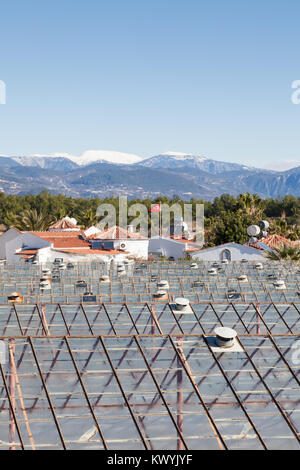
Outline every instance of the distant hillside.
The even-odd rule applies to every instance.
[[[247,192],[257,193],[262,197],[275,197],[290,194],[300,198],[300,167],[283,172],[278,172],[254,168],[234,163],[218,161],[195,155],[172,152],[155,156],[145,160],[137,156],[115,152],[94,152],[88,154],[88,161],[74,158],[66,154],[56,155],[0,157],[0,190],[8,194],[16,194],[37,193],[46,188],[50,193],[61,193],[72,196],[92,197],[97,196],[102,197],[121,194],[139,198],[156,197],[163,194],[172,197],[175,193],[185,199],[192,197],[201,198],[208,200],[225,193],[236,195]],[[127,164],[121,164],[123,158]],[[109,160],[118,160],[114,164]]]

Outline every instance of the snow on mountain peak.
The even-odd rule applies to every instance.
[[[66,157],[81,166],[83,166],[100,161],[106,161],[110,163],[121,164],[132,164],[140,162],[143,158],[139,156],[134,154],[129,154],[115,151],[93,150],[89,150],[78,156],[72,156],[70,155]]]
[[[158,156],[167,157],[171,157],[177,160],[182,160],[193,159],[198,161],[202,161],[207,160],[207,159],[208,158],[197,155],[189,153],[176,152],[172,151],[168,151],[161,154]]]
[[[28,156],[22,156],[12,157],[15,161],[23,165],[33,164],[38,161],[43,159],[58,158],[64,158],[69,160],[81,166],[85,166],[94,163],[98,162],[103,161],[110,163],[119,164],[130,164],[139,163],[143,158],[134,154],[130,154],[119,152],[114,151],[94,150],[88,150],[78,156],[65,153],[41,154],[35,154]]]

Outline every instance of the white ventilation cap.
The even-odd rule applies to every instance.
[[[276,289],[286,289],[286,285],[284,280],[280,280],[280,279],[276,281],[275,280],[273,284],[275,288]]]
[[[21,295],[17,292],[14,292],[10,294],[9,293],[8,297],[18,297]]]
[[[208,268],[208,273],[211,275],[216,275],[217,273],[216,269],[214,268],[210,268],[209,270]]]
[[[176,306],[176,310],[183,310],[187,307],[189,306],[190,302],[188,299],[184,298],[176,298],[175,300]]]
[[[160,287],[165,288],[169,288],[169,284],[168,281],[164,280],[162,280],[158,282],[157,285],[160,289]]]
[[[228,348],[232,347],[234,344],[234,340],[237,336],[237,332],[234,330],[230,328],[226,327],[216,327],[214,331],[216,335],[216,342],[219,347]]]
[[[167,293],[166,291],[165,291],[157,291],[154,295],[154,296],[158,297],[162,297],[168,294]]]

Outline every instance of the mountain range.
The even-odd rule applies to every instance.
[[[174,152],[168,152],[145,159],[136,155],[117,152],[90,150],[79,156],[57,153],[49,155],[9,156],[0,156],[0,190],[8,194],[19,194],[38,193],[45,189],[54,194],[60,193],[75,197],[100,197],[126,195],[130,198],[152,198],[164,195],[171,197],[175,194],[187,200],[192,197],[210,200],[224,193],[235,195],[247,192],[259,194],[262,198],[282,196],[290,194],[300,198],[300,167],[285,171],[266,170],[235,163],[219,161],[197,155]]]

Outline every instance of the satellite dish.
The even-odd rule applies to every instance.
[[[259,226],[255,225],[252,225],[247,228],[247,234],[251,237],[255,237],[259,235],[260,234],[260,230]]]
[[[263,231],[262,234],[262,235],[264,238],[268,237],[268,232],[267,231]]]
[[[268,229],[270,225],[268,221],[264,220],[259,222],[259,226],[260,226],[262,230],[266,230]]]

